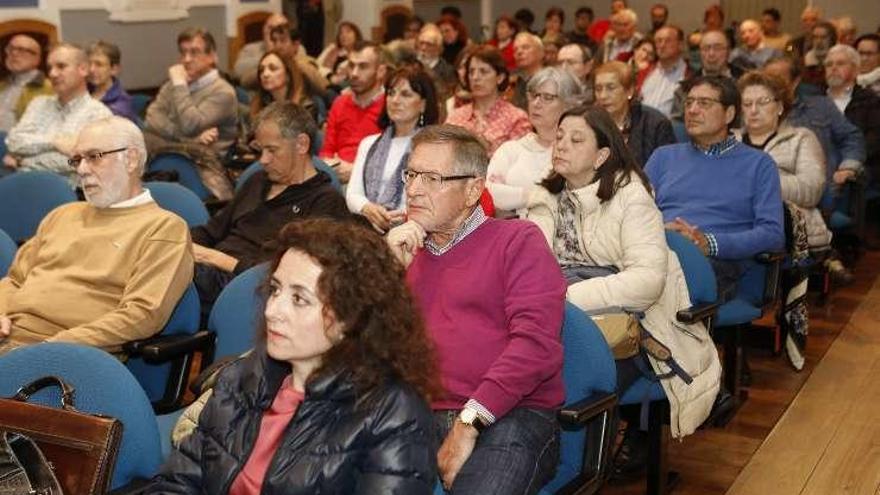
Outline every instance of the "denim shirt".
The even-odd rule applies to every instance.
[[[813,131],[821,144],[827,160],[827,178],[829,179],[838,168],[849,169],[860,171],[866,159],[865,145],[864,138],[860,130],[845,117],[828,97],[823,95],[797,97],[787,119],[790,125],[797,127],[805,127]]]

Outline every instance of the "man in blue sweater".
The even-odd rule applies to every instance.
[[[736,120],[740,97],[731,79],[715,76],[699,76],[683,83],[687,95],[684,108],[686,130],[692,142],[669,145],[656,149],[644,168],[655,190],[656,203],[662,212],[668,229],[675,230],[694,242],[709,259],[716,274],[720,300],[728,300],[735,294],[737,281],[748,263],[760,252],[780,250],[784,247],[783,210],[778,171],[772,158],[765,153],[739,143],[729,131],[730,124]]]

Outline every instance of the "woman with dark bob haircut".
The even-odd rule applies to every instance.
[[[637,316],[645,332],[670,350],[672,358],[694,380],[689,385],[678,375],[660,381],[670,402],[670,430],[675,439],[692,433],[708,416],[719,388],[721,366],[711,338],[702,323],[684,324],[677,321],[676,312],[691,306],[688,290],[678,258],[667,246],[662,216],[653,199],[648,179],[631,155],[616,124],[604,108],[581,106],[563,113],[559,123],[552,158],[553,170],[530,201],[528,217],[540,227],[557,257],[569,284],[566,298],[589,314],[619,313],[623,311]],[[647,435],[638,430],[638,420],[624,414],[628,426],[623,446],[615,461],[615,472],[620,475],[639,471],[646,459]],[[670,371],[669,361],[660,361],[649,355],[638,354],[618,361],[618,389],[622,394],[640,375],[642,369],[665,373]]]
[[[282,229],[264,290],[265,308],[255,351],[224,369],[199,419],[198,426],[171,455],[158,477],[153,493],[244,494],[365,494],[386,493],[431,494],[437,479],[435,451],[431,448],[432,414],[427,402],[436,391],[434,358],[423,326],[404,281],[404,270],[381,237],[361,225],[312,218],[289,224]]]
[[[350,211],[364,216],[377,231],[385,232],[392,226],[403,222],[405,215],[405,197],[402,176],[409,155],[412,136],[425,126],[438,123],[439,107],[436,90],[431,76],[420,68],[404,67],[390,73],[385,82],[385,106],[379,118],[379,126],[383,132],[365,137],[359,145],[349,183],[346,189],[346,201]]]

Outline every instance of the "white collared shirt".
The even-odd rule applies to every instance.
[[[679,83],[684,79],[687,66],[683,59],[679,59],[677,63],[669,70],[665,69],[659,64],[652,70],[645,80],[641,89],[642,103],[656,109],[665,115],[667,118],[670,117],[675,96],[675,91]]]
[[[830,87],[827,91],[828,96],[830,97],[841,113],[845,113],[845,110],[852,98],[853,86],[849,86],[843,93],[835,97],[832,93]]]
[[[110,205],[109,208],[122,208],[138,206],[150,203],[154,201],[152,197],[149,189],[143,188],[141,193],[133,197],[126,200],[121,201],[117,203]]]

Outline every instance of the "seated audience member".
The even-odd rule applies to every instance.
[[[229,204],[202,226],[192,229],[196,265],[194,278],[202,303],[202,312],[206,316],[222,288],[236,275],[266,259],[263,247],[286,223],[304,218],[325,216],[343,218],[347,215],[344,199],[333,187],[328,175],[315,169],[313,165],[310,150],[317,131],[316,124],[307,111],[290,102],[279,102],[271,104],[259,114],[254,124],[256,145],[261,150],[259,161],[263,168],[248,179],[236,193]]]
[[[725,17],[724,10],[720,4],[714,3],[705,8],[702,28],[694,33],[697,35],[697,43],[698,45],[702,34],[712,31],[719,31],[723,32],[727,39],[729,48],[735,46],[736,42],[735,38],[736,34],[733,27],[725,27]]]
[[[545,15],[544,28],[540,35],[541,38],[548,37],[557,37],[564,36],[563,29],[565,21],[565,13],[563,9],[554,6],[547,9]]]
[[[472,102],[459,107],[448,116],[446,123],[463,127],[484,139],[488,144],[490,157],[503,142],[520,138],[531,130],[531,125],[525,112],[502,98],[501,94],[508,86],[508,72],[499,51],[494,47],[483,45],[474,51],[468,61],[467,70],[467,89],[471,92]]]
[[[635,91],[633,74],[626,63],[614,61],[601,65],[594,73],[594,87],[596,104],[607,111],[620,131],[636,163],[642,168],[656,148],[677,142],[670,121],[657,110],[642,104],[633,98]]]
[[[557,56],[557,66],[567,70],[576,80],[580,89],[580,94],[581,102],[587,104],[593,103],[594,96],[593,91],[592,70],[593,72],[594,64],[592,53],[589,47],[575,43],[570,43],[561,47]]]
[[[232,198],[232,186],[221,160],[236,137],[238,106],[234,88],[222,78],[216,67],[217,58],[215,40],[209,32],[201,28],[189,28],[178,34],[177,41],[180,57],[180,62],[168,68],[169,81],[163,84],[154,100],[147,109],[145,123],[145,138],[150,155],[155,156],[164,152],[172,152],[186,155],[196,163],[199,174],[206,187],[220,200]]]
[[[651,25],[650,36],[655,36],[658,31],[668,23],[669,13],[668,7],[662,3],[655,3],[650,10]]]
[[[443,49],[442,56],[448,63],[453,64],[460,52],[468,47],[472,43],[468,36],[467,29],[459,17],[443,15],[436,23],[442,34],[443,38]]]
[[[552,170],[551,157],[552,146],[555,140],[559,118],[565,110],[578,104],[580,89],[577,83],[569,73],[559,68],[548,67],[541,70],[530,79],[528,90],[528,113],[530,121],[535,130],[516,140],[504,142],[493,155],[488,166],[486,184],[497,209],[506,212],[501,216],[519,215],[523,217],[529,196],[542,180]]]
[[[435,365],[426,334],[404,280],[405,272],[383,241],[363,227],[316,219],[289,224],[276,236],[278,245],[263,292],[267,294],[254,351],[223,369],[195,429],[172,454],[155,479],[154,493],[201,493],[368,494],[391,493],[431,495],[437,477],[436,457],[431,443],[433,422],[427,402],[435,392]]]
[[[790,53],[792,57],[802,59],[807,52],[812,48],[812,36],[813,28],[823,19],[823,13],[821,9],[813,5],[807,5],[802,12],[800,19],[801,23],[802,34],[793,39],[786,48],[786,52]]]
[[[654,189],[656,201],[668,228],[679,232],[693,242],[708,258],[715,272],[720,301],[729,300],[735,293],[738,280],[749,262],[760,252],[781,250],[784,246],[783,216],[779,174],[771,156],[738,142],[730,132],[730,126],[736,119],[741,98],[732,81],[716,76],[701,76],[686,82],[685,123],[691,142],[659,147],[648,160],[645,169]]]
[[[858,29],[852,17],[845,16],[835,18],[830,21],[834,28],[837,35],[837,43],[855,47],[855,41],[858,36]]]
[[[388,64],[387,56],[381,47],[373,43],[358,42],[348,56],[351,63],[350,85],[351,93],[344,93],[335,100],[329,112],[320,156],[334,166],[341,182],[348,183],[359,144],[364,137],[381,132],[377,121],[385,106],[385,95],[383,90]]]
[[[824,91],[827,87],[825,79],[824,64],[830,48],[837,43],[837,35],[834,26],[829,22],[821,21],[812,29],[812,49],[807,52],[803,59],[804,65],[802,78],[802,82],[812,85],[820,91]]]
[[[293,65],[302,76],[306,94],[312,97],[320,97],[325,99],[329,97],[328,92],[329,81],[319,71],[316,59],[309,56],[302,45],[302,38],[299,31],[288,26],[277,26],[271,30],[272,49],[285,57],[293,59]],[[252,82],[251,87],[256,86]]]
[[[658,60],[654,66],[639,73],[637,85],[641,99],[642,104],[655,109],[668,118],[672,109],[676,89],[681,81],[692,76],[692,72],[682,55],[684,44],[684,32],[676,26],[663,26],[654,37]]]
[[[514,37],[514,53],[517,69],[510,77],[514,85],[511,103],[523,110],[527,110],[527,86],[531,77],[544,67],[545,48],[541,38],[531,33],[521,32]]]
[[[644,38],[636,43],[632,56],[628,63],[633,69],[637,73],[648,70],[654,66],[657,62],[656,46],[652,38]]]
[[[141,132],[133,122],[120,117],[112,116],[85,124],[71,150],[70,165],[76,172],[86,200],[58,207],[44,218],[35,235],[20,248],[7,276],[0,280],[0,354],[16,347],[42,342],[68,342],[98,347],[119,354],[124,343],[149,337],[161,330],[192,278],[193,264],[191,243],[184,220],[158,206],[140,183],[147,156]]]
[[[880,97],[880,35],[876,34],[867,34],[860,37],[856,40],[856,46],[860,59],[859,74],[857,78],[858,84],[863,87],[870,89]]]
[[[700,64],[700,69],[690,77],[699,75],[706,76],[719,76],[731,79],[734,83],[743,73],[743,68],[728,63],[730,52],[728,37],[719,29],[702,33],[699,44]],[[673,103],[670,118],[681,122],[684,117],[683,103],[686,95],[680,84],[676,89]]]
[[[618,61],[628,62],[633,55],[636,45],[645,35],[636,31],[638,22],[638,17],[634,11],[628,8],[624,8],[611,15],[611,35],[603,37],[597,52],[596,59],[601,63],[617,60]]]
[[[472,96],[468,88],[467,80],[468,78],[468,68],[469,59],[472,53],[477,47],[472,47],[461,52],[456,62],[456,84],[454,90],[445,103],[445,116],[451,115],[453,111],[467,104],[472,102]]]
[[[265,53],[276,48],[275,44],[272,39],[272,33],[275,28],[290,30],[290,23],[286,16],[279,13],[275,13],[267,17],[262,27],[262,40],[244,44],[238,54],[233,69],[233,74],[244,88],[257,88],[259,81],[258,69],[259,64]]]
[[[417,46],[417,39],[420,32],[426,23],[422,18],[416,15],[413,15],[407,19],[403,35],[402,43],[411,50],[415,50]]]
[[[568,32],[566,36],[570,42],[588,47],[591,51],[594,54],[597,48],[597,43],[589,34],[589,30],[594,18],[594,13],[591,7],[581,6],[575,12],[575,17],[574,28]]]
[[[273,102],[289,101],[302,107],[317,121],[317,109],[313,100],[307,90],[302,76],[294,60],[289,54],[271,50],[261,57],[258,67],[258,74],[259,88],[251,100],[250,119],[255,120],[260,111]]]
[[[808,244],[813,249],[827,249],[830,245],[832,235],[826,225],[818,206],[826,185],[825,157],[820,144],[814,133],[807,128],[790,126],[784,119],[792,104],[792,97],[784,80],[772,75],[761,72],[751,71],[740,79],[738,86],[742,96],[741,103],[743,126],[741,137],[742,142],[769,154],[776,164],[780,175],[782,199],[797,206],[804,214],[807,230]]]
[[[93,98],[102,102],[110,109],[113,114],[121,116],[137,122],[138,118],[133,109],[131,97],[123,88],[118,78],[120,70],[121,54],[119,49],[116,45],[103,41],[98,41],[89,46],[88,51],[89,66],[88,81],[88,89]]]
[[[868,89],[859,86],[856,82],[860,60],[858,52],[852,46],[839,44],[830,49],[825,59],[825,77],[828,87],[827,93],[838,108],[852,124],[859,128],[864,137],[866,157],[865,165],[873,183],[878,184],[880,169],[880,97]]]
[[[456,69],[441,56],[443,41],[440,29],[434,23],[427,23],[421,30],[418,36],[417,48],[416,52],[418,60],[433,79],[435,87],[444,100],[452,92],[456,82]]]
[[[766,46],[778,50],[780,53],[785,51],[791,40],[791,35],[780,31],[781,19],[781,13],[777,8],[771,7],[763,10],[761,17],[761,27],[764,35],[763,39]]]
[[[385,84],[386,106],[380,119],[380,126],[384,129],[382,133],[366,137],[360,143],[350,182],[346,190],[346,201],[350,211],[364,216],[377,231],[386,232],[391,226],[402,223],[405,219],[405,195],[402,175],[409,157],[412,138],[423,126],[437,124],[439,110],[437,94],[430,76],[423,69],[402,68],[390,74]]]
[[[670,427],[673,438],[680,438],[693,433],[708,416],[719,389],[721,366],[712,340],[703,324],[685,325],[677,321],[675,313],[690,306],[688,290],[677,256],[667,247],[662,217],[653,199],[649,182],[640,165],[634,161],[613,121],[605,111],[597,107],[577,107],[562,114],[553,152],[553,170],[529,201],[528,218],[539,226],[557,258],[568,281],[567,299],[588,313],[631,312],[644,314],[640,321],[652,337],[667,347],[686,375],[677,375],[661,382],[671,403]],[[623,451],[616,458],[615,472],[619,477],[640,471],[647,465],[647,432],[639,432],[638,419],[629,416]],[[624,393],[650,366],[662,375],[670,371],[668,364],[649,355],[638,354],[630,358],[617,360],[618,390]],[[607,273],[590,277],[587,271]]]
[[[514,50],[514,39],[519,31],[519,25],[513,18],[506,14],[500,16],[495,23],[494,33],[492,38],[487,44],[498,48],[506,64],[508,71],[514,71],[517,67]]]
[[[745,70],[760,68],[764,66],[769,59],[776,56],[780,56],[783,53],[778,50],[765,45],[763,32],[760,24],[756,21],[752,19],[745,19],[739,26],[739,34],[742,44],[738,47],[734,48],[730,55],[731,64]]]
[[[480,140],[468,131],[451,125],[427,127],[414,136],[412,152],[405,174],[408,221],[390,231],[385,240],[407,268],[407,280],[425,321],[440,363],[439,373],[446,391],[433,402],[440,477],[446,489],[456,494],[534,493],[553,476],[559,457],[559,428],[555,413],[563,399],[561,329],[566,282],[538,227],[528,221],[486,218],[478,204],[484,185],[488,158]]]
[[[40,70],[42,51],[40,44],[31,36],[24,34],[12,35],[4,48],[4,65],[7,72],[6,76],[0,79],[0,132],[7,132],[14,126],[24,113],[31,100],[38,96],[52,94],[52,87],[50,82]]]
[[[76,45],[61,43],[50,51],[48,58],[49,75],[55,95],[51,96],[44,95],[33,99],[19,121],[10,131],[6,140],[8,153],[4,160],[4,166],[24,171],[41,170],[54,172],[69,178],[73,183],[76,172],[67,164],[68,156],[72,155],[78,133],[87,123],[113,115],[108,108],[90,96],[87,89],[88,59],[84,50]]]
[[[824,95],[804,96],[797,90],[800,85],[801,67],[797,61],[788,57],[779,57],[768,62],[764,70],[783,79],[793,97],[792,107],[787,117],[788,123],[794,127],[806,127],[814,133],[822,146],[826,160],[826,173],[827,183],[832,189],[828,202],[832,201],[843,184],[853,179],[863,170],[866,155],[864,138],[858,128],[847,120],[845,116],[840,112],[831,99]],[[826,203],[825,207],[834,206]]]
[[[343,21],[338,24],[335,42],[329,44],[322,50],[317,59],[319,70],[327,77],[340,61],[349,58],[353,51],[359,51],[356,45],[364,41],[363,35],[357,25],[349,21]]]

